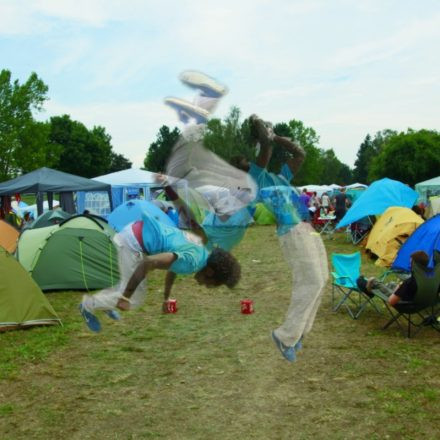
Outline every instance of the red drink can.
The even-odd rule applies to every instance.
[[[166,305],[167,303],[167,309],[166,307],[167,313],[176,313],[177,311],[177,300],[175,299],[168,299]]]
[[[250,299],[245,299],[240,301],[241,307],[241,313],[244,314],[251,314],[254,312],[253,301]]]

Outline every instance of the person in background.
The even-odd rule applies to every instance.
[[[361,275],[357,280],[357,284],[360,290],[370,296],[372,296],[372,289],[378,289],[388,297],[388,303],[393,307],[401,301],[412,301],[417,290],[417,284],[412,271],[413,262],[415,262],[427,269],[429,261],[429,256],[423,251],[419,250],[411,253],[411,276],[402,282],[396,285],[395,283],[384,283],[373,277],[368,279]]]
[[[328,192],[324,192],[321,198],[321,205],[325,215],[326,215],[329,213],[330,209],[330,198],[327,193]]]
[[[20,227],[20,229],[24,229],[28,227],[32,224],[34,220],[31,213],[28,211],[27,210],[24,214]]]
[[[300,197],[299,195],[299,199],[300,201],[307,211],[309,211],[308,210],[310,206],[310,196],[308,195],[307,188],[304,188],[302,191]]]
[[[345,187],[342,187],[339,193],[335,195],[334,199],[333,200],[335,206],[335,210],[336,222],[339,222],[344,216],[346,212],[350,202],[346,194],[346,190]]]

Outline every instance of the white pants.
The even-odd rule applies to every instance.
[[[294,346],[301,337],[306,335],[311,329],[321,300],[322,292],[328,278],[328,267],[326,250],[319,234],[307,223],[301,222],[285,234],[279,237],[281,246],[284,256],[292,271],[292,291],[290,303],[284,323],[274,331],[276,335],[285,346]]]
[[[129,280],[136,268],[143,259],[144,255],[142,249],[134,236],[130,224],[119,233],[115,235],[113,240],[116,246],[118,253],[118,261],[120,281],[116,286],[104,289],[93,295],[84,295],[83,299],[83,303],[88,310],[92,312],[95,310],[105,310],[116,309],[117,301],[121,298]],[[131,308],[136,308],[142,305],[145,300],[147,283],[145,278],[138,286],[131,297]]]

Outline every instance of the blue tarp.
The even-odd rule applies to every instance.
[[[429,262],[429,266],[431,269],[434,265],[433,260],[434,249],[440,251],[440,213],[426,221],[418,227],[401,247],[392,265],[392,269],[410,271],[410,257],[413,252],[420,250],[426,252],[430,259]]]
[[[108,223],[118,232],[122,230],[126,225],[132,222],[137,221],[142,219],[142,212],[147,212],[159,221],[169,226],[175,226],[172,220],[159,208],[151,202],[140,200],[130,200],[117,207],[114,211],[109,214],[108,219]]]
[[[412,189],[408,186],[398,181],[386,178],[373,182],[369,188],[365,190],[361,196],[357,199],[337,225],[336,228],[341,228],[357,221],[369,215],[380,215],[388,208],[394,206],[412,208],[416,202],[418,196],[417,192]]]

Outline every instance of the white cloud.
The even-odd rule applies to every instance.
[[[383,35],[375,36],[370,40],[352,46],[348,46],[339,50],[335,53],[328,57],[327,66],[334,69],[338,69],[361,66],[367,64],[386,60],[404,52],[411,48],[416,48],[421,42],[426,45],[431,46],[433,50],[438,47],[438,43],[440,36],[440,14],[436,14],[423,20],[415,20],[409,24],[405,23],[403,27],[393,34],[384,37]]]
[[[191,92],[177,81],[179,71],[189,68],[205,71],[224,81],[231,90],[216,114],[223,116],[231,105],[238,105],[245,116],[254,111],[275,122],[297,118],[317,130],[324,148],[334,147],[341,160],[352,164],[356,151],[366,134],[386,128],[404,129],[408,126],[415,127],[438,128],[440,61],[436,56],[440,42],[440,14],[433,1],[416,8],[409,2],[369,0],[358,2],[343,0],[331,2],[323,0],[225,0],[221,2],[190,0],[64,0],[0,1],[0,34],[7,34],[17,50],[5,63],[12,71],[29,69],[44,73],[43,80],[49,84],[52,101],[47,106],[49,115],[66,113],[90,126],[103,125],[112,136],[115,150],[141,165],[147,146],[153,141],[161,124],[176,125],[176,117],[160,101],[169,94],[191,99]],[[28,35],[34,32],[41,34],[37,37]]]
[[[0,34],[9,35],[20,35],[40,32],[44,30],[44,26],[40,22],[37,26],[33,19],[31,8],[26,8],[22,1],[18,0],[16,2],[12,2],[5,0],[0,0]]]

